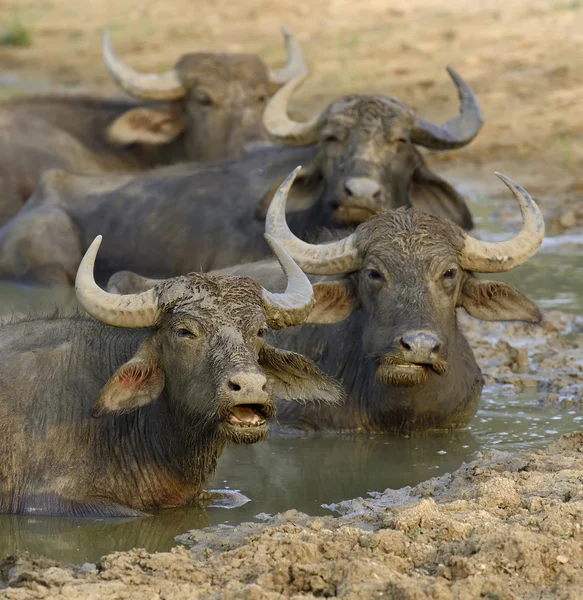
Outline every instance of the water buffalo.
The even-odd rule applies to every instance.
[[[286,190],[293,184],[292,174],[272,202],[265,227],[288,251],[305,272],[328,277],[313,284],[317,304],[302,326],[274,333],[272,341],[279,346],[307,355],[325,372],[341,380],[348,394],[343,409],[330,410],[325,406],[282,406],[277,415],[280,425],[303,429],[313,429],[412,432],[416,431],[454,429],[465,426],[477,411],[483,379],[470,347],[457,325],[456,308],[463,308],[474,317],[485,320],[515,320],[538,323],[542,317],[535,304],[506,283],[478,278],[474,272],[506,272],[525,262],[536,252],[545,234],[541,212],[526,191],[503,175],[498,175],[514,193],[525,221],[518,235],[508,242],[486,243],[472,237],[448,220],[403,208],[385,212],[358,226],[350,236],[330,243],[315,245],[297,239],[286,224],[285,209]],[[222,272],[253,277],[266,286],[276,290],[281,280],[271,260],[226,269]],[[122,272],[113,277],[108,288],[117,292],[150,289],[157,281]]]
[[[453,429],[465,426],[476,412],[484,380],[470,348],[457,324],[456,309],[461,308],[474,317],[484,320],[539,322],[542,316],[534,303],[507,284],[477,277],[475,273],[506,272],[527,261],[538,249],[544,237],[544,221],[536,204],[524,189],[503,175],[497,174],[513,193],[520,207],[523,219],[522,228],[514,238],[506,242],[490,243],[476,240],[450,221],[404,208],[386,212],[359,226],[353,234],[334,243],[311,245],[296,238],[287,227],[285,216],[285,193],[275,197],[265,229],[282,244],[306,272],[323,275],[350,274],[316,284],[315,292],[318,303],[304,325],[273,337],[278,344],[311,357],[323,371],[336,376],[343,384],[349,395],[342,410],[329,411],[326,407],[283,407],[278,417],[281,424],[302,428],[408,432],[423,430]]]
[[[243,54],[191,53],[181,57],[173,70],[160,75],[138,73],[122,62],[114,53],[107,30],[103,39],[103,56],[108,70],[122,89],[137,100],[63,96],[21,98],[0,105],[0,185],[2,192],[0,203],[0,224],[17,212],[36,186],[41,173],[50,168],[63,168],[85,173],[137,171],[187,160],[210,161],[239,156],[262,141],[261,117],[271,90],[307,69],[301,49],[293,37],[284,31],[288,54],[288,64],[280,71],[269,70],[258,56]]]
[[[198,497],[227,442],[250,444],[264,439],[268,431],[267,420],[275,415],[275,397],[304,402],[316,399],[334,402],[342,396],[342,387],[321,373],[312,362],[293,352],[280,352],[263,339],[268,327],[277,328],[298,324],[312,310],[313,294],[309,280],[275,241],[271,243],[289,282],[285,293],[269,293],[252,279],[215,275],[194,274],[164,281],[142,294],[119,296],[105,292],[94,282],[93,267],[101,240],[98,236],[88,250],[80,266],[76,282],[77,300],[94,319],[82,316],[28,319],[0,327],[0,513],[90,516],[133,516],[154,508],[180,505]]]
[[[263,117],[265,127],[271,138],[284,145],[303,146],[319,143],[321,149],[319,160],[305,169],[300,176],[304,185],[322,185],[323,204],[331,210],[333,219],[342,224],[358,224],[384,209],[410,205],[417,209],[450,219],[465,229],[473,228],[472,217],[462,197],[446,182],[429,169],[416,146],[437,150],[450,150],[464,146],[471,142],[479,132],[483,122],[479,102],[469,85],[449,66],[447,70],[457,89],[460,101],[460,113],[442,126],[438,126],[418,116],[401,100],[388,96],[353,95],[345,96],[332,103],[308,122],[301,123],[291,120],[287,113],[289,100],[308,75],[307,71],[292,79],[275,94],[268,104]],[[268,207],[267,200],[262,207],[264,213]]]
[[[0,277],[29,279],[44,283],[71,283],[84,250],[98,233],[105,232],[109,241],[97,265],[98,277],[107,277],[125,267],[153,277],[168,277],[193,270],[211,270],[265,257],[269,250],[263,240],[263,223],[253,215],[263,216],[277,186],[297,164],[307,165],[294,184],[287,207],[295,213],[291,217],[293,231],[304,238],[323,227],[353,227],[356,220],[369,218],[375,210],[408,205],[449,218],[465,228],[472,227],[472,219],[463,199],[449,184],[429,170],[415,144],[438,148],[455,147],[470,142],[481,126],[480,108],[469,86],[450,69],[461,99],[461,114],[440,128],[415,116],[404,103],[386,96],[349,96],[332,103],[315,121],[301,140],[312,145],[301,147],[265,148],[240,159],[207,166],[177,165],[137,175],[80,176],[56,170],[45,174],[32,197],[18,215],[0,230]],[[301,123],[281,125],[281,105],[302,79],[296,77],[273,96],[263,116],[270,133],[283,139],[283,129],[298,142]],[[349,207],[338,190],[347,186],[353,190]],[[367,189],[377,208],[363,209]]]

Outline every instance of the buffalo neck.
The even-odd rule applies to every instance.
[[[356,310],[346,321],[333,325],[303,325],[274,333],[274,345],[304,354],[314,360],[323,371],[339,380],[348,394],[343,407],[297,405],[289,403],[278,403],[278,420],[282,426],[304,429],[355,430],[378,432],[392,431],[404,433],[420,430],[454,429],[464,426],[476,412],[483,381],[471,349],[460,331],[456,329],[448,344],[448,369],[442,376],[431,372],[426,383],[418,386],[402,387],[385,385],[376,378],[377,365],[374,359],[366,356],[362,346],[365,316],[362,310]]]
[[[99,464],[103,465],[103,475],[107,481],[120,476],[114,472],[120,468],[127,482],[125,488],[130,489],[134,498],[141,497],[144,507],[162,505],[181,504],[189,497],[197,494],[214,471],[225,443],[212,423],[204,426],[170,398],[165,389],[158,399],[152,403],[127,414],[113,414],[93,419],[89,416],[92,406],[86,406],[85,417],[91,420],[91,426],[94,431],[95,450],[100,456]],[[103,386],[117,369],[134,355],[143,339],[151,332],[140,330],[126,330],[103,326],[93,345],[91,356],[84,356],[81,360],[102,361]]]

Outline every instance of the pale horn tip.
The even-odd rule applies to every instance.
[[[532,202],[530,195],[522,186],[512,179],[500,172],[494,170],[494,174],[509,188],[518,192],[522,196]]]

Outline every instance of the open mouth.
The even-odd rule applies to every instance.
[[[267,412],[266,406],[259,404],[242,404],[233,407],[230,409],[225,418],[226,423],[232,427],[249,429],[256,428],[260,428],[266,425],[269,416]]]

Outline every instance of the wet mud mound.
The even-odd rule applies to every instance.
[[[395,489],[331,506],[341,516],[313,518],[292,510],[261,522],[232,527],[222,526],[190,532],[178,538],[193,548],[179,547],[167,553],[150,554],[140,549],[106,555],[97,566],[68,567],[26,555],[12,556],[0,565],[3,599],[47,598],[120,599],[194,599],[201,598],[262,600],[327,598],[464,599],[581,598],[583,587],[583,433],[566,435],[546,449],[513,454],[490,452],[452,474],[432,479],[412,488]]]
[[[570,315],[557,311],[549,311],[540,325],[478,321],[459,311],[461,325],[484,375],[486,394],[489,388],[498,392],[503,388],[510,392],[520,392],[526,389],[535,389],[541,402],[581,408],[583,396],[583,317]]]

